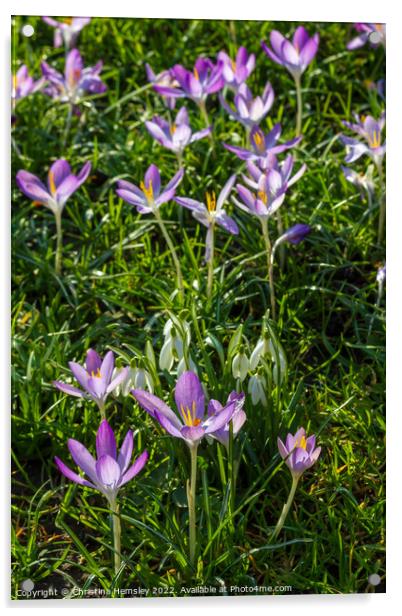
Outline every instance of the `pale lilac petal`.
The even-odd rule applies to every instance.
[[[205,428],[205,433],[208,434],[212,433],[224,427],[230,420],[236,408],[235,401],[227,405],[218,413],[208,418],[203,424]]]
[[[189,125],[189,118],[187,109],[183,106],[178,112],[176,116],[175,123],[177,125],[186,124],[184,125]]]
[[[303,48],[300,54],[300,60],[305,68],[314,58],[317,52],[319,43],[319,35],[317,34],[312,38],[310,38]]]
[[[49,171],[49,178],[52,177],[56,190],[60,186],[65,179],[71,175],[71,168],[68,162],[64,159],[60,159],[53,163]],[[50,191],[50,185],[49,187],[49,193]]]
[[[164,191],[169,191],[173,189],[176,189],[177,187],[180,183],[183,177],[184,173],[184,168],[181,168],[164,188]]]
[[[51,196],[48,191],[44,184],[34,175],[24,170],[19,170],[16,175],[16,182],[19,189],[30,199],[34,201],[38,201],[46,204],[49,199],[51,199]]]
[[[190,140],[190,144],[196,141],[206,137],[211,134],[212,130],[212,126],[210,126],[206,128],[196,132],[192,134],[192,136]]]
[[[181,437],[188,441],[190,441],[194,443],[202,439],[206,432],[200,425],[198,426],[184,426],[181,430]]]
[[[95,465],[96,463],[94,458],[83,444],[76,440],[70,438],[67,442],[68,448],[73,459],[76,465],[80,467],[89,478],[96,484],[97,480],[97,477]]]
[[[234,183],[236,179],[236,173],[229,177],[229,178],[222,189],[218,197],[216,206],[216,210],[219,211],[220,210],[227,199],[233,187]]]
[[[282,458],[283,459],[287,458],[288,454],[289,456],[289,452],[288,450],[280,438],[278,436],[277,440],[277,444],[279,452]]]
[[[96,463],[96,471],[99,482],[104,486],[110,489],[114,489],[120,478],[121,474],[120,467],[116,460],[110,456],[106,454],[101,457]]]
[[[86,389],[89,378],[89,376],[86,370],[82,366],[75,362],[69,362],[69,366],[71,371],[76,379],[84,389]]]
[[[166,431],[173,436],[177,437],[182,438],[181,431],[182,426],[183,425],[179,424],[179,428],[174,424],[173,424],[168,417],[162,414],[155,410],[155,418]]]
[[[108,351],[105,356],[102,363],[100,370],[101,376],[104,381],[108,384],[111,380],[114,368],[114,355],[112,351]]]
[[[149,453],[145,450],[135,461],[132,466],[128,469],[120,479],[119,486],[123,485],[129,481],[134,477],[142,470],[146,463],[149,457]]]
[[[152,184],[153,194],[155,198],[159,195],[161,186],[161,181],[160,174],[159,170],[157,166],[152,163],[147,170],[145,174],[144,181],[146,187],[149,188],[151,182]]]
[[[79,389],[71,385],[69,385],[59,381],[53,381],[52,384],[58,389],[64,393],[78,397],[84,397],[84,393]]]
[[[191,371],[185,371],[179,378],[176,384],[175,393],[175,399],[178,410],[182,413],[182,409],[190,412],[193,418],[201,419],[204,417],[205,407],[205,398],[201,383],[197,375]]]
[[[97,457],[98,459],[105,455],[108,455],[115,459],[116,459],[117,455],[116,442],[114,433],[111,427],[107,421],[103,420],[100,425],[96,437],[96,445]]]
[[[101,367],[102,360],[98,353],[92,349],[88,349],[86,356],[86,370],[89,375],[95,375]]]
[[[154,418],[156,418],[156,412],[167,417],[176,428],[180,429],[181,423],[176,415],[170,407],[163,401],[152,393],[140,389],[131,390],[131,393],[143,409],[147,412]]]
[[[168,138],[164,132],[156,122],[146,121],[145,125],[148,131],[154,139],[156,139],[159,143],[165,147],[169,147],[171,144],[171,139]]]
[[[188,209],[202,213],[205,213],[206,209],[206,208],[205,204],[190,198],[180,197],[175,197],[174,200],[176,202],[180,205],[185,207]]]
[[[229,216],[227,214],[224,210],[220,210],[222,211],[218,212],[215,219],[217,224],[219,225],[232,235],[238,235],[239,229],[237,223]]]
[[[72,481],[76,483],[87,487],[96,488],[96,486],[79,475],[66,466],[62,460],[55,456],[54,460],[60,472],[67,478]]]
[[[128,368],[126,367],[121,369],[107,387],[106,392],[110,393],[127,378],[128,374]]]
[[[121,474],[125,473],[130,463],[133,449],[133,434],[132,430],[128,430],[121,447],[117,460],[121,470]]]

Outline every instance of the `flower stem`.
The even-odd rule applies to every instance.
[[[211,298],[213,285],[214,267],[214,238],[215,234],[214,223],[211,224],[209,231],[209,247],[210,253],[208,263],[208,269],[207,292],[207,297],[208,301]]]
[[[297,105],[296,128],[296,137],[300,136],[301,132],[302,124],[302,97],[301,84],[300,77],[294,77],[296,89]]]
[[[110,502],[110,509],[112,517],[113,535],[114,561],[114,567],[116,576],[121,566],[121,526],[119,514],[119,507],[115,500]]]
[[[271,244],[269,236],[268,227],[268,219],[265,217],[261,219],[261,223],[264,240],[265,243],[266,253],[268,274],[270,291],[271,309],[272,315],[272,319],[276,321],[276,309],[275,300],[274,285],[273,268],[273,264],[271,258]]]
[[[65,128],[62,143],[62,150],[64,150],[67,142],[68,137],[71,127],[73,111],[73,106],[74,105],[70,104],[68,106],[68,110]]]
[[[184,302],[184,294],[183,279],[180,264],[174,245],[163,221],[161,217],[157,208],[155,208],[154,213],[157,221],[171,253],[172,259],[176,268],[177,284],[181,301]]]
[[[229,432],[228,455],[228,474],[230,481],[230,513],[231,521],[230,526],[234,531],[234,526],[232,517],[235,510],[235,477],[234,454],[234,447],[233,424],[232,419],[229,423]]]
[[[187,494],[189,514],[189,554],[190,562],[193,566],[195,560],[196,540],[196,510],[195,506],[196,500],[196,484],[197,462],[197,451],[198,445],[194,445],[190,447],[191,463],[191,473],[190,480],[187,481]]]
[[[383,172],[381,164],[377,164],[377,170],[379,175],[380,181],[380,187],[381,193],[379,198],[380,202],[380,208],[378,226],[378,245],[382,242],[384,236],[385,226],[386,205],[385,190]]]
[[[208,113],[206,108],[206,104],[204,100],[201,100],[199,104],[199,108],[206,127],[207,129],[210,125],[210,123]]]
[[[99,401],[98,403],[98,407],[100,411],[101,415],[101,419],[104,420],[106,419],[105,407],[105,403],[103,401]]]
[[[284,243],[281,243],[279,247],[279,261],[280,269],[282,270],[284,269],[285,257],[285,247]],[[284,230],[283,222],[280,210],[278,210],[277,213],[277,225],[278,233],[279,237],[282,237]]]
[[[56,243],[55,266],[55,270],[57,275],[61,275],[62,257],[62,241],[63,243],[62,232],[61,211],[57,211],[55,214],[56,230],[57,238]]]
[[[275,540],[279,534],[283,526],[290,509],[293,502],[297,487],[299,479],[300,478],[292,475],[292,484],[290,492],[286,503],[284,506],[281,514],[274,531],[271,537],[271,541]]]

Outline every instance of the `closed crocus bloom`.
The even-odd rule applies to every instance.
[[[133,433],[130,429],[125,437],[119,452],[117,450],[115,435],[107,420],[102,420],[96,438],[96,448],[97,458],[94,458],[85,446],[75,439],[68,439],[68,449],[76,465],[86,474],[85,478],[70,469],[60,458],[55,457],[55,463],[62,474],[71,481],[80,485],[92,488],[101,492],[107,499],[110,505],[114,505],[120,488],[133,478],[142,470],[148,459],[148,452],[144,451],[131,465],[133,446]]]
[[[279,32],[275,30],[271,32],[270,39],[272,50],[264,41],[260,42],[263,49],[270,59],[276,63],[286,67],[294,78],[299,78],[314,58],[317,52],[319,43],[319,37],[318,32],[311,37],[303,26],[299,26],[294,33],[292,41],[288,40]]]
[[[158,141],[161,145],[179,155],[182,154],[186,146],[208,136],[213,128],[209,127],[193,133],[189,121],[188,112],[184,106],[179,111],[173,124],[171,124],[161,117],[156,116],[150,121],[145,121],[145,126],[152,137]]]
[[[103,360],[94,349],[88,349],[86,356],[85,367],[75,362],[69,362],[70,369],[77,381],[81,385],[82,389],[73,386],[59,381],[54,381],[53,385],[58,389],[64,393],[78,397],[85,397],[93,399],[97,404],[103,416],[104,414],[104,407],[108,396],[116,387],[122,383],[127,376],[128,369],[124,368],[119,371],[117,375],[113,379],[114,363],[114,355],[111,350],[106,354]]]
[[[249,360],[245,353],[242,347],[238,351],[233,358],[232,365],[232,374],[234,378],[240,380],[240,382],[243,382],[247,376],[249,369]]]
[[[134,397],[143,409],[149,413],[172,436],[183,439],[189,447],[196,447],[200,441],[205,435],[210,434],[223,427],[231,418],[235,409],[235,402],[230,403],[218,416],[209,417],[205,413],[205,395],[200,381],[197,375],[190,371],[186,371],[178,379],[175,390],[175,398],[178,415],[166,403],[154,395],[139,389],[131,391]]]
[[[317,460],[321,451],[321,447],[315,447],[316,440],[315,435],[307,437],[304,428],[300,428],[294,435],[288,433],[285,444],[278,436],[278,449],[281,456],[285,461],[293,477],[297,479],[302,475],[304,471],[311,467]]]
[[[63,42],[68,49],[73,47],[76,43],[79,32],[91,21],[91,17],[77,17],[65,18],[62,20],[56,20],[53,18],[45,16],[46,17],[42,17],[43,21],[55,29],[54,36],[54,47],[59,48]]]
[[[223,427],[217,430],[210,435],[211,437],[219,442],[227,448],[229,447],[230,433],[230,424],[232,424],[233,434],[233,438],[235,438],[243,426],[247,418],[243,408],[245,400],[245,395],[243,392],[237,393],[236,391],[232,391],[229,395],[225,407],[218,400],[211,399],[208,405],[208,416],[215,416],[223,411],[226,407],[234,402],[235,404],[235,409],[230,421],[226,423]]]
[[[285,231],[285,232],[275,243],[274,248],[280,244],[284,242],[289,242],[295,245],[299,244],[311,231],[311,227],[307,224],[301,223],[297,223]]]
[[[221,63],[222,67],[222,76],[226,84],[236,89],[247,80],[255,67],[255,54],[248,54],[246,47],[240,47],[237,52],[235,60],[231,59],[225,51],[220,51],[217,57],[218,63]]]

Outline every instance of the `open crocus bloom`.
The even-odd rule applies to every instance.
[[[239,393],[233,391],[229,394],[225,407],[218,400],[211,399],[208,405],[208,415],[211,417],[219,415],[222,411],[225,408],[232,403],[235,402],[235,408],[231,420],[226,423],[223,427],[213,432],[210,436],[221,443],[227,448],[229,446],[230,430],[230,422],[232,422],[233,428],[233,438],[235,438],[244,424],[247,418],[243,408],[245,400],[245,395],[243,392]]]
[[[266,158],[257,161],[257,164],[250,160],[246,161],[246,165],[249,176],[242,175],[243,179],[247,185],[254,189],[258,189],[258,183],[262,175],[273,169],[279,173],[283,184],[286,184],[288,188],[301,178],[306,169],[306,165],[304,163],[295,174],[291,176],[294,164],[294,158],[290,153],[285,160],[279,163],[275,155],[269,154]]]
[[[291,472],[293,477],[299,478],[305,470],[311,467],[317,460],[321,451],[321,447],[315,448],[316,439],[314,434],[306,439],[306,433],[304,428],[300,428],[294,435],[288,433],[285,445],[279,437],[277,441],[279,453],[286,463]]]
[[[206,252],[205,259],[208,263],[211,255],[211,230],[215,223],[223,228],[232,235],[237,235],[239,231],[237,224],[226,212],[223,207],[229,195],[237,176],[232,175],[226,183],[220,193],[216,201],[215,193],[206,193],[206,204],[190,198],[182,197],[176,197],[174,200],[179,204],[191,210],[195,219],[208,228],[206,244]]]
[[[274,92],[270,83],[267,83],[261,96],[254,98],[250,90],[244,82],[238,89],[234,99],[235,111],[220,94],[220,102],[224,109],[234,118],[246,127],[252,127],[259,124],[267,114],[272,106],[274,99]]]
[[[44,92],[50,96],[63,102],[68,102],[73,105],[78,105],[84,94],[97,94],[102,93],[106,90],[106,86],[101,80],[99,76],[103,66],[101,60],[93,67],[84,68],[82,57],[77,49],[72,49],[66,57],[64,76],[45,62],[41,64],[42,73],[47,82]]]
[[[64,41],[65,46],[69,49],[75,45],[79,32],[91,21],[91,17],[76,17],[66,18],[62,21],[54,19],[46,16],[42,17],[43,21],[49,25],[55,28],[54,37],[54,47],[60,47]]]
[[[192,71],[187,70],[181,65],[177,64],[170,70],[170,74],[177,83],[179,87],[171,87],[155,85],[154,89],[163,96],[180,97],[186,97],[192,99],[198,104],[204,102],[209,94],[219,91],[224,85],[224,81],[222,75],[222,66],[219,62],[216,66],[209,58],[198,58]]]
[[[226,84],[235,88],[237,88],[246,81],[254,69],[255,65],[255,55],[251,54],[249,55],[245,47],[240,47],[237,52],[235,61],[231,59],[226,52],[220,51],[217,57],[218,63],[221,63],[222,67],[222,76]]]
[[[179,416],[164,402],[156,396],[142,390],[132,390],[133,395],[142,408],[150,414],[172,436],[183,439],[189,447],[197,446],[201,439],[207,434],[211,435],[226,425],[236,410],[236,401],[230,401],[218,414],[210,416],[205,415],[205,397],[201,383],[197,375],[191,371],[185,371],[178,379],[175,390],[175,400]]]
[[[270,40],[272,48],[271,50],[263,40],[261,45],[266,54],[276,63],[286,67],[295,79],[299,79],[301,75],[314,58],[317,52],[319,43],[319,36],[317,32],[311,39],[303,26],[299,26],[296,30],[291,43],[279,32],[275,30],[270,33]]]
[[[358,114],[354,114],[356,122],[352,123],[344,121],[343,125],[355,132],[367,142],[363,143],[357,139],[341,135],[340,138],[342,142],[346,147],[346,152],[345,161],[349,163],[358,160],[362,155],[366,154],[370,156],[378,167],[381,163],[386,149],[386,144],[381,142],[381,134],[385,124],[385,112],[383,112],[377,122],[372,116],[367,116],[359,118]]]
[[[91,398],[97,403],[99,408],[103,409],[108,395],[122,383],[127,377],[128,369],[124,368],[119,371],[117,375],[113,379],[114,363],[114,355],[111,350],[106,354],[103,360],[94,349],[88,349],[86,356],[85,368],[75,362],[69,362],[69,366],[71,371],[83,390],[68,384],[58,381],[54,381],[53,385],[62,392],[78,397],[87,397]]]
[[[385,24],[375,23],[355,23],[355,28],[360,34],[349,42],[347,45],[347,50],[354,50],[363,46],[368,42],[372,47],[376,47],[382,44],[385,48],[386,42],[386,28]]]
[[[187,145],[208,136],[211,132],[211,126],[200,131],[193,133],[189,123],[188,113],[186,108],[182,107],[179,111],[173,124],[171,124],[161,117],[155,115],[152,121],[146,121],[145,125],[150,134],[163,146],[171,150],[177,154],[181,154]]]
[[[64,207],[69,197],[80,187],[87,178],[91,170],[91,166],[90,162],[86,162],[77,176],[71,173],[71,169],[69,163],[63,159],[58,159],[51,167],[48,173],[48,177],[47,186],[36,176],[29,172],[24,170],[18,171],[16,175],[16,181],[19,188],[28,198],[32,199],[35,204],[43,205],[50,209],[55,215],[60,214]]]
[[[242,160],[246,160],[263,161],[270,154],[277,154],[295,146],[295,145],[299,143],[302,137],[296,137],[283,144],[276,144],[281,134],[281,126],[278,122],[268,134],[264,134],[262,130],[257,126],[254,126],[251,131],[249,137],[251,149],[247,149],[223,143],[224,147],[235,154]]]
[[[29,75],[27,65],[22,65],[18,70],[16,74],[12,76],[12,80],[11,97],[14,102],[29,95],[39,90],[45,81],[42,78],[36,81]]]
[[[102,420],[96,438],[96,445],[97,459],[95,459],[85,446],[75,439],[68,439],[68,446],[71,456],[78,467],[84,472],[88,479],[81,476],[72,470],[59,458],[55,456],[55,463],[62,474],[70,480],[78,484],[98,490],[107,498],[110,504],[115,503],[119,489],[138,474],[147,462],[148,454],[146,450],[136,459],[134,463],[130,466],[133,449],[133,433],[130,429],[125,437],[119,453],[117,451],[115,435],[107,420]]]
[[[140,183],[140,188],[133,184],[124,180],[120,180],[116,192],[123,200],[135,206],[140,214],[146,214],[152,212],[160,207],[164,203],[173,199],[177,187],[180,183],[183,177],[184,169],[180,169],[168,184],[162,189],[159,168],[152,163],[147,170],[144,177],[144,181]]]

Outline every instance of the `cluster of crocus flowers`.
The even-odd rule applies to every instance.
[[[316,32],[311,38],[303,26],[299,26],[296,30],[291,41],[287,39],[279,32],[275,30],[271,32],[270,36],[271,48],[263,41],[261,43],[263,49],[270,59],[276,63],[285,67],[291,74],[295,82],[297,98],[296,136],[301,134],[302,113],[301,76],[307,67],[312,61],[317,53],[319,42],[319,36]]]
[[[47,186],[35,175],[25,170],[18,171],[16,177],[17,186],[27,197],[33,201],[34,205],[43,205],[52,211],[55,217],[57,232],[57,242],[55,267],[58,274],[61,270],[62,240],[62,232],[61,219],[62,213],[67,201],[71,196],[86,180],[91,170],[91,162],[85,163],[78,175],[74,175],[68,162],[63,159],[59,159],[52,164],[48,173]]]
[[[373,47],[377,47],[381,45],[386,46],[386,28],[385,24],[377,23],[363,23],[359,22],[354,24],[356,31],[360,34],[347,43],[347,50],[354,50],[363,47],[367,42]]]
[[[69,362],[69,367],[73,375],[83,389],[80,389],[72,385],[59,381],[54,381],[53,385],[62,392],[72,396],[92,399],[97,405],[103,418],[105,417],[105,406],[108,395],[124,382],[128,375],[128,368],[123,368],[114,375],[114,355],[112,351],[108,351],[103,360],[95,350],[89,349],[86,355],[85,367],[75,362]]]
[[[59,457],[55,456],[55,463],[62,474],[71,481],[77,484],[97,490],[107,499],[112,516],[114,545],[114,553],[115,573],[119,572],[121,560],[121,534],[118,503],[117,499],[119,490],[142,470],[148,459],[148,454],[146,450],[131,464],[133,449],[133,432],[129,430],[124,439],[119,452],[118,453],[114,432],[107,421],[103,419],[96,434],[96,459],[83,444],[72,438],[68,439],[68,448],[71,456],[76,465],[85,473],[84,477],[69,468]]]
[[[73,107],[77,106],[81,101],[85,94],[93,95],[102,93],[106,91],[106,86],[101,80],[100,75],[103,65],[101,60],[95,66],[84,68],[82,57],[78,49],[72,49],[66,57],[64,74],[59,72],[45,62],[41,62],[42,74],[46,81],[43,91],[53,98],[63,102],[68,103]]]
[[[316,447],[316,439],[315,435],[307,436],[304,428],[300,428],[294,435],[288,433],[285,443],[278,437],[277,443],[280,455],[285,462],[289,469],[292,477],[292,484],[288,499],[281,514],[272,536],[272,540],[276,539],[282,528],[293,502],[299,480],[303,473],[314,465],[320,456],[321,451],[321,447]]]
[[[54,47],[61,47],[63,43],[68,50],[75,46],[79,34],[84,27],[91,21],[91,17],[68,17],[63,19],[57,20],[51,17],[45,16],[42,18],[45,23],[54,28]]]
[[[234,415],[239,413],[242,400],[237,396],[230,396],[225,406],[218,408],[218,404],[214,400],[207,413],[204,390],[198,377],[193,371],[185,371],[177,381],[174,394],[177,410],[177,414],[162,400],[156,396],[144,390],[133,390],[132,394],[142,408],[153,418],[157,421],[168,434],[184,441],[189,448],[191,459],[190,479],[187,486],[187,493],[189,512],[189,545],[190,563],[194,563],[196,548],[196,513],[195,509],[197,462],[197,451],[200,443],[204,437],[217,435],[218,440],[225,437],[223,433]],[[242,424],[242,415],[236,421]]]
[[[214,246],[214,239],[215,225],[220,226],[229,233],[235,236],[240,232],[235,221],[228,215],[223,207],[229,196],[235,182],[236,176],[232,175],[227,181],[216,199],[215,192],[206,192],[206,203],[200,202],[191,198],[183,197],[175,197],[175,201],[180,205],[192,211],[193,217],[207,228],[205,260],[208,264],[207,298],[209,298],[212,292],[213,276]]]

